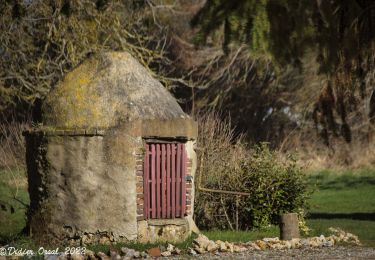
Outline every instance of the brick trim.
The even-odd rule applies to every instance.
[[[137,221],[143,220],[144,218],[144,195],[143,184],[144,186],[143,179],[143,166],[144,152],[142,149],[138,149],[135,154],[136,164],[136,191],[137,217]]]

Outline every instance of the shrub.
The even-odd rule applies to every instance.
[[[22,134],[23,131],[29,128],[30,124],[30,120],[24,120],[23,122],[19,122],[14,119],[7,120],[2,118],[4,120],[0,124],[0,170],[5,169],[8,171],[14,170],[20,172],[25,170],[25,153],[26,155],[25,147],[24,138]]]
[[[306,178],[291,156],[281,159],[276,152],[270,150],[267,144],[263,143],[252,149],[248,149],[241,136],[235,137],[229,120],[220,121],[218,114],[209,113],[198,118],[199,124],[199,133],[198,170],[196,181],[195,221],[200,228],[241,229],[249,229],[255,227],[262,227],[278,223],[279,215],[284,212],[300,212],[306,205],[308,193]],[[230,191],[247,192],[249,196],[244,196],[214,192],[204,192],[198,187]]]
[[[152,32],[152,25],[149,5],[144,1],[134,0],[122,1],[96,0],[69,0],[59,1],[29,0],[27,1],[0,1],[0,112],[15,109],[21,104],[33,105],[35,100],[39,98],[43,99],[50,89],[63,77],[65,73],[71,70],[93,53],[111,50],[118,51],[128,51],[144,65],[148,68],[152,64],[164,64],[163,49],[166,45],[164,32]],[[165,77],[158,78],[165,81]]]

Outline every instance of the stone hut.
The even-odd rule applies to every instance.
[[[57,242],[70,245],[132,241],[143,242],[161,240],[176,242],[186,239],[195,227],[193,220],[194,175],[196,167],[195,142],[197,135],[197,123],[185,114],[170,93],[137,61],[130,54],[122,52],[109,52],[92,56],[71,72],[49,93],[42,106],[42,123],[34,129],[25,133],[27,149],[26,153],[28,173],[30,204],[28,215],[28,228],[32,236],[37,240],[45,242]]]

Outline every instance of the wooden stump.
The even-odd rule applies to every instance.
[[[298,218],[298,217],[297,213],[288,213],[282,215],[281,214],[279,228],[280,226],[280,239],[283,240],[290,240],[293,238],[299,238]]]

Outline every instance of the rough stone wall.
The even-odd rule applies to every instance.
[[[103,130],[41,130],[32,132],[26,135],[27,145],[29,188],[31,203],[28,220],[28,224],[34,238],[45,243],[59,243],[75,245],[80,244],[105,243],[131,240],[148,241],[164,240],[169,241],[181,241],[188,237],[195,226],[192,216],[193,212],[194,184],[193,180],[188,183],[187,194],[188,203],[187,208],[187,216],[181,219],[165,220],[163,225],[154,221],[143,221],[143,175],[144,135],[173,138],[190,137],[185,146],[188,157],[188,173],[194,177],[196,165],[196,158],[194,149],[195,127],[195,121],[178,119],[166,122],[154,120],[145,122],[137,121],[114,128]]]
[[[42,211],[43,205],[43,201],[47,201],[48,197],[46,186],[46,174],[49,170],[49,165],[46,159],[45,161],[45,156],[47,149],[47,141],[44,135],[37,133],[39,134],[29,135],[26,138],[26,145],[27,149],[26,156],[26,160],[28,175],[28,190],[30,198],[30,205],[28,211],[28,225],[31,233],[36,233],[36,237],[37,236],[43,235],[43,228],[47,226],[49,221],[48,216],[51,214],[47,213],[46,216],[41,216],[45,213]]]
[[[123,135],[112,134],[107,136],[88,136],[30,135],[27,139],[27,149],[29,181],[29,190],[31,198],[31,203],[29,215],[29,226],[33,236],[38,240],[44,240],[48,242],[57,241],[67,244],[88,243],[133,240],[137,239],[136,210],[136,178],[134,171],[136,163],[133,152],[137,144],[137,139],[129,139]]]

